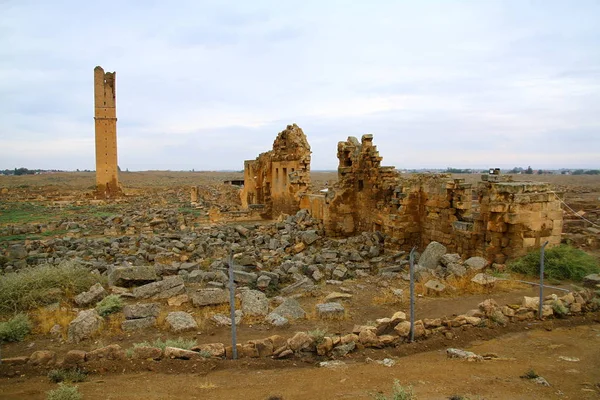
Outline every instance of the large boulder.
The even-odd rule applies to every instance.
[[[111,267],[108,271],[108,282],[110,286],[117,286],[128,287],[138,285],[142,285],[147,283],[156,281],[158,277],[154,266],[128,266],[126,267]]]
[[[108,293],[106,291],[100,283],[96,283],[86,292],[81,293],[73,298],[78,306],[84,307],[89,305],[94,304],[106,297]]]
[[[78,343],[83,340],[88,339],[99,330],[102,325],[103,321],[95,309],[80,311],[76,318],[69,323],[67,336],[70,343]]]
[[[171,331],[175,333],[178,333],[196,329],[199,328],[195,320],[192,315],[186,312],[180,311],[175,311],[168,314],[165,320],[169,326]]]
[[[156,322],[156,317],[146,317],[144,318],[132,319],[126,320],[121,323],[121,327],[123,331],[129,331],[145,329],[154,326]]]
[[[445,246],[437,242],[434,241],[428,244],[428,245],[420,257],[418,263],[419,265],[428,269],[435,269],[439,263],[441,259],[441,257],[445,254],[447,250]]]
[[[464,265],[471,269],[476,271],[484,269],[487,265],[488,263],[486,259],[481,257],[471,257],[464,262]]]
[[[217,288],[207,288],[205,289],[201,289],[192,292],[188,292],[188,296],[189,296],[194,306],[199,307],[210,305],[215,305],[224,304],[229,302],[229,291],[223,289]]]
[[[253,290],[249,290],[242,292],[240,296],[242,308],[244,315],[251,316],[264,316],[268,314],[269,302],[265,294],[259,291]]]
[[[142,299],[145,298],[149,298],[164,299],[172,297],[182,293],[185,289],[183,279],[179,276],[169,276],[160,281],[150,283],[134,288],[132,292],[134,297]]]
[[[292,298],[286,298],[279,306],[272,311],[272,313],[283,317],[289,320],[306,318],[306,313],[297,300]]]
[[[319,318],[324,319],[338,320],[343,319],[345,315],[345,310],[341,303],[335,302],[329,302],[327,303],[317,304],[316,307],[317,314]]]

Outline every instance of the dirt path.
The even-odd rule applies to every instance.
[[[85,399],[266,399],[270,396],[281,396],[284,400],[305,399],[370,399],[372,393],[383,392],[389,395],[393,381],[397,379],[404,385],[412,385],[419,399],[446,399],[453,394],[475,399],[600,399],[600,324],[595,323],[576,327],[557,328],[551,331],[531,330],[507,334],[495,339],[473,342],[466,348],[479,354],[494,353],[505,359],[496,361],[468,362],[446,358],[443,350],[425,352],[395,359],[396,365],[389,368],[378,364],[355,360],[347,361],[347,365],[338,369],[326,369],[298,361],[282,363],[266,363],[261,367],[245,361],[229,362],[226,368],[201,374],[144,372],[120,374],[94,375],[79,385]],[[43,377],[0,379],[0,399],[43,399],[46,391],[56,386]],[[550,382],[551,387],[544,387],[518,377],[531,368]],[[387,356],[386,351],[377,351],[372,354],[372,359],[381,359]],[[561,356],[580,361],[561,361]]]

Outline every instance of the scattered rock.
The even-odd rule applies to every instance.
[[[300,319],[306,318],[306,313],[300,305],[298,301],[292,298],[286,298],[279,306],[272,311],[273,314],[276,314],[289,320]]]
[[[240,296],[241,300],[241,305],[244,315],[253,316],[267,316],[269,307],[269,302],[265,294],[259,291],[253,290],[248,290],[243,292],[242,292]]]
[[[177,333],[198,329],[198,326],[193,316],[186,312],[180,311],[175,311],[168,314],[165,320],[169,326],[171,331]]]
[[[123,312],[126,319],[138,319],[152,317],[158,317],[160,310],[160,305],[157,303],[137,303],[139,304],[127,305],[123,308]]]
[[[120,286],[127,287],[135,285],[140,285],[155,281],[159,279],[154,266],[129,266],[127,267],[111,267],[108,271],[108,282],[110,286]]]
[[[319,318],[324,319],[339,320],[345,318],[345,310],[343,306],[339,303],[335,302],[329,302],[327,303],[317,304],[316,307],[317,314]]]
[[[336,292],[332,292],[326,296],[324,300],[325,302],[329,302],[337,300],[351,299],[353,297],[351,294],[345,293]]]
[[[68,336],[68,342],[73,343],[78,343],[81,341],[89,338],[99,330],[102,325],[103,321],[95,309],[80,311],[75,319],[71,321],[68,327],[67,338]]]
[[[36,351],[29,357],[28,363],[34,366],[47,366],[55,364],[56,360],[56,353],[52,351],[42,350]]]
[[[77,305],[81,307],[90,306],[88,305],[94,304],[106,297],[107,293],[106,291],[100,283],[97,283],[91,287],[87,292],[83,292],[76,296],[74,299]]]
[[[439,281],[437,280],[430,280],[426,282],[424,286],[430,291],[437,293],[441,293],[445,290],[446,286]]]
[[[465,359],[468,361],[482,361],[483,357],[472,352],[454,348],[447,348],[446,353],[448,358],[454,358]]]
[[[495,277],[491,275],[483,273],[478,273],[470,280],[473,282],[485,286],[494,284],[498,279]]]
[[[435,269],[440,261],[442,256],[447,253],[445,252],[447,251],[446,247],[439,243],[434,241],[431,241],[426,248],[420,257],[418,264],[423,267],[429,269]]]
[[[225,304],[229,302],[229,291],[227,290],[216,288],[208,288],[204,289],[200,289],[196,291],[187,293],[191,299],[194,306],[199,307],[210,305],[214,305]]]
[[[281,327],[288,326],[290,321],[286,318],[274,312],[271,312],[266,316],[265,321],[273,326],[277,327]]]
[[[481,270],[486,267],[488,263],[486,259],[481,257],[472,257],[468,259],[464,262],[465,266],[473,270]]]

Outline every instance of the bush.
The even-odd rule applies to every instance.
[[[28,316],[24,314],[18,314],[8,321],[4,322],[0,322],[0,341],[5,342],[11,342],[22,341],[25,337],[31,330],[31,323]]]
[[[74,383],[81,382],[85,381],[87,377],[87,373],[79,368],[73,369],[61,369],[51,370],[47,375],[51,382],[57,383],[64,382]]]
[[[104,317],[122,310],[124,306],[124,302],[119,295],[113,295],[115,294],[107,296],[99,302],[97,303],[96,308],[98,314]]]
[[[413,391],[412,386],[405,387],[400,384],[398,380],[394,380],[393,389],[391,397],[388,397],[382,394],[377,394],[373,396],[375,400],[416,400],[416,396]]]
[[[77,386],[71,386],[60,383],[58,388],[47,392],[47,400],[81,400],[82,396],[79,392]]]
[[[585,252],[568,245],[561,245],[549,249],[545,251],[545,262],[544,264],[545,276],[550,279],[581,281],[587,275],[600,272],[600,268],[598,260]],[[521,258],[509,264],[510,269],[515,272],[535,276],[539,276],[539,268],[540,250],[528,254]]]
[[[0,314],[23,311],[39,307],[62,300],[89,289],[89,287],[103,279],[98,275],[92,274],[87,268],[74,262],[63,262],[59,266],[43,265],[25,269],[0,276]]]

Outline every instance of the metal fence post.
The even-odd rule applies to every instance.
[[[414,342],[414,305],[415,301],[414,300],[414,253],[416,249],[416,246],[412,248],[409,257],[409,262],[410,268],[409,272],[410,278],[410,342]]]
[[[233,253],[231,250],[228,257],[229,286],[230,294],[230,309],[232,342],[232,359],[237,359],[237,344],[236,331],[235,308],[235,291],[233,261]]]
[[[538,319],[542,319],[543,296],[543,291],[544,285],[543,287],[544,279],[544,262],[545,248],[548,243],[548,241],[547,241],[541,246],[540,257],[540,287],[539,298]]]

